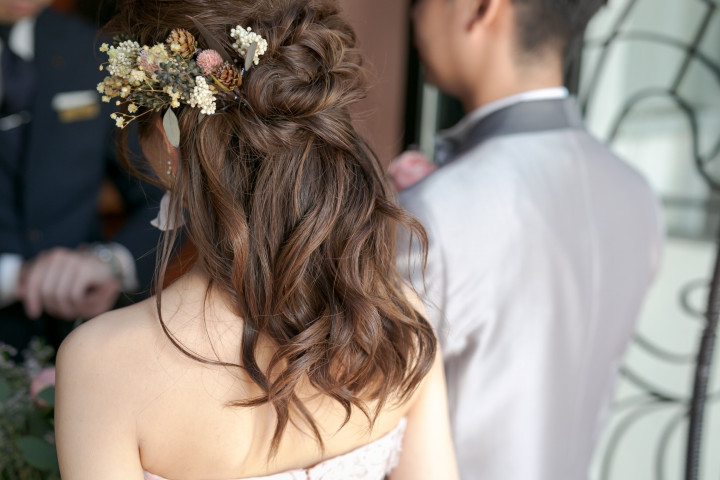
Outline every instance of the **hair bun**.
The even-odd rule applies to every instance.
[[[248,72],[243,89],[246,101],[255,113],[271,120],[276,117],[300,119],[340,109],[344,109],[364,96],[365,75],[362,68],[360,56],[355,49],[355,36],[351,29],[335,15],[318,18],[323,13],[300,7],[296,15],[284,15],[281,23],[266,29],[259,25],[257,29],[265,34],[269,44],[268,52],[260,64]]]

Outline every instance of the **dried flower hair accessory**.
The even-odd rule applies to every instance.
[[[232,29],[231,36],[235,41],[233,48],[244,61],[244,65],[238,66],[242,61],[234,59],[222,48],[222,44],[200,23],[192,19],[210,49],[200,50],[196,39],[192,33],[182,28],[173,29],[165,42],[150,46],[142,46],[126,37],[116,37],[112,45],[103,44],[99,50],[108,55],[108,62],[100,67],[110,74],[97,87],[104,103],[116,99],[116,106],[126,105],[126,110],[111,114],[118,127],[122,128],[143,115],[164,110],[170,112],[184,104],[200,110],[202,118],[216,113],[219,103],[224,105],[220,109],[229,108],[230,104],[237,101],[238,94],[235,90],[242,85],[243,75],[253,63],[257,65],[261,56],[267,51],[267,41],[251,29],[238,26]],[[174,112],[170,117],[166,112],[163,124],[169,139],[177,132],[176,142],[179,146],[179,130]]]

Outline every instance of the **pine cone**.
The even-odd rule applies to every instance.
[[[197,49],[197,42],[194,36],[188,31],[181,28],[173,29],[168,39],[167,37],[166,43],[172,55],[179,55],[183,58],[188,59],[194,55]]]
[[[218,72],[214,77],[217,83],[229,91],[242,85],[242,77],[238,69],[228,62],[225,62],[220,68]]]

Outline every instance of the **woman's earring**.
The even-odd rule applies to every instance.
[[[166,173],[168,177],[173,178],[174,176],[172,169],[172,164],[170,160],[168,160],[167,163],[167,168]]]

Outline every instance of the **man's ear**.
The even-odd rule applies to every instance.
[[[469,28],[473,28],[476,26],[481,25],[486,26],[493,23],[497,20],[499,13],[505,5],[513,0],[465,0],[469,2],[470,16],[470,23]]]

